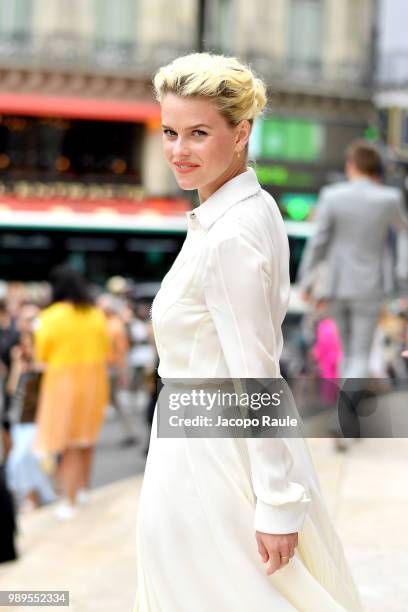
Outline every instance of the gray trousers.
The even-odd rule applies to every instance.
[[[336,299],[331,301],[330,307],[331,315],[335,320],[342,340],[343,348],[343,357],[340,374],[342,378],[367,378],[369,375],[369,361],[374,335],[378,322],[381,305],[381,301],[376,299],[370,300]]]

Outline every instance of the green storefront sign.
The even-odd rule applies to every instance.
[[[266,159],[270,158],[291,161],[296,161],[313,162],[319,159],[322,146],[322,127],[319,123],[307,120],[299,119],[273,118],[266,118],[261,120],[256,136],[258,141],[257,151],[258,157]]]

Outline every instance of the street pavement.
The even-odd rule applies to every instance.
[[[120,396],[122,407],[128,416],[128,422],[124,425],[118,415],[112,407],[109,408],[96,450],[91,486],[93,488],[115,482],[121,479],[143,473],[146,459],[145,449],[148,444],[149,431],[145,418],[145,409],[148,399],[146,394],[142,392],[129,394],[123,391]],[[124,443],[133,434],[137,435],[138,443],[133,445]]]
[[[20,560],[0,566],[0,590],[25,589],[69,589],[71,596],[70,612],[132,612],[137,582],[135,551],[135,524],[142,474],[136,475],[144,462],[143,444],[123,449],[118,446],[122,433],[114,413],[109,413],[98,450],[94,482],[97,486],[92,490],[90,502],[73,522],[61,523],[54,517],[52,508],[43,508],[32,514],[21,516],[19,522],[20,532],[18,540]],[[408,492],[408,439],[364,439],[355,442],[345,454],[334,451],[334,440],[313,438],[309,443],[329,509],[345,547],[345,551],[361,593],[367,612],[405,612],[408,608],[408,531],[407,526]],[[135,411],[134,418],[142,434],[143,422],[141,404]],[[0,608],[12,611],[21,608]],[[122,479],[117,481],[119,471]]]

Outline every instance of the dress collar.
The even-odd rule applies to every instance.
[[[207,230],[222,216],[233,206],[243,200],[252,196],[260,191],[261,187],[257,179],[255,171],[249,167],[247,170],[228,181],[215,192],[202,204],[187,214],[191,218],[196,218],[201,226]]]

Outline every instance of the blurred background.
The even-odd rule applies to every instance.
[[[378,145],[383,161],[383,182],[408,192],[408,3],[404,0],[90,0],[0,0],[0,348],[3,408],[17,389],[5,389],[14,363],[30,348],[25,332],[33,334],[37,317],[50,298],[49,272],[55,265],[68,264],[88,281],[91,293],[110,322],[110,338],[118,347],[115,387],[96,452],[92,488],[113,483],[95,494],[96,505],[87,510],[77,527],[58,527],[64,546],[90,529],[100,515],[113,517],[111,538],[126,541],[125,528],[132,529],[136,511],[132,501],[141,479],[121,480],[143,472],[152,413],[157,360],[149,316],[150,303],[183,243],[187,227],[185,213],[199,203],[195,193],[180,191],[161,153],[160,108],[153,98],[151,81],[154,71],[177,56],[199,50],[235,55],[252,66],[267,84],[269,103],[265,115],[254,124],[249,153],[262,186],[275,197],[286,225],[291,249],[290,271],[293,288],[289,311],[284,325],[285,345],[281,367],[290,377],[313,371],[313,323],[297,289],[297,274],[306,243],[313,234],[314,215],[321,187],[345,180],[344,153],[347,145],[358,137]],[[345,456],[327,440],[314,449],[333,509],[343,507],[339,525],[372,610],[404,610],[385,551],[382,568],[389,578],[382,591],[375,586],[372,541],[347,528],[361,510],[353,506],[357,488],[368,504],[396,520],[408,500],[397,487],[390,497],[402,507],[395,513],[383,508],[370,487],[369,465],[377,458],[378,447],[365,440]],[[408,249],[399,252],[391,235],[393,289],[384,305],[371,361],[373,376],[393,381],[407,378],[406,362],[400,356],[406,332]],[[0,582],[1,588],[20,584],[23,575],[36,585],[35,562],[59,551],[36,546],[55,525],[46,507],[59,494],[58,461],[41,466],[53,491],[47,496],[33,495],[9,477],[23,527],[20,537],[20,562]],[[79,572],[73,583],[81,612],[94,609],[85,597],[99,589],[107,610],[125,609],[134,594],[133,541],[128,541],[126,551],[118,552],[130,566],[116,578],[123,583],[123,605],[112,604],[115,582],[82,585],[81,575],[96,557],[83,548],[72,563]],[[385,439],[381,444],[385,482],[390,482],[403,466]],[[2,450],[4,463],[12,450],[6,422]],[[118,558],[113,556],[104,569],[112,575],[119,572]],[[393,567],[407,567],[408,559],[397,550]],[[95,541],[94,554],[106,555],[106,541]],[[398,448],[399,458],[408,457],[403,440]],[[33,508],[37,518],[26,518]]]
[[[0,278],[9,281],[44,281],[51,264],[69,261],[92,282],[102,284],[111,276],[119,274],[135,281],[160,281],[180,247],[185,231],[185,210],[191,207],[190,193],[180,193],[161,155],[160,111],[152,96],[151,77],[157,67],[186,52],[206,50],[235,54],[251,65],[268,83],[269,111],[256,125],[252,137],[250,157],[256,162],[259,180],[276,198],[286,221],[291,244],[291,275],[295,278],[320,187],[343,178],[344,149],[356,136],[380,143],[386,160],[387,182],[406,188],[408,149],[408,45],[403,27],[408,9],[405,0],[258,0],[250,4],[240,0],[177,0],[177,7],[166,0],[72,0],[68,3],[58,0],[3,0],[0,5],[0,219],[1,233]]]

